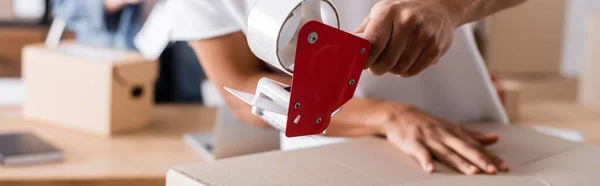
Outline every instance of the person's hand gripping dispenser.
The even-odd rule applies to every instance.
[[[250,94],[226,88],[228,91],[252,106],[252,113],[258,116],[275,128],[285,133],[287,137],[292,137],[324,134],[331,120],[346,102],[352,98],[359,80],[370,49],[370,43],[366,40],[352,34],[340,30],[340,22],[338,13],[334,5],[328,0],[258,0],[256,4],[250,13],[246,33],[249,45],[254,54],[262,60],[286,73],[292,75],[291,87],[267,78],[260,79],[254,96]]]

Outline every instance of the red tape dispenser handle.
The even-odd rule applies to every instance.
[[[305,24],[301,29],[299,33],[292,80],[290,101],[286,126],[286,137],[294,137],[321,134],[325,131],[331,120],[332,114],[353,97],[355,91],[370,50],[370,44],[367,40],[317,21],[312,21]]]

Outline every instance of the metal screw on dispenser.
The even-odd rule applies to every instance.
[[[322,119],[320,117],[316,119],[316,123],[318,124],[322,122]]]
[[[295,103],[294,106],[295,109],[298,109],[300,107],[300,103]]]
[[[316,42],[318,38],[318,34],[315,32],[311,32],[308,37],[308,42],[311,44],[317,43]]]
[[[361,52],[360,50],[361,54],[367,53],[366,52],[366,48],[361,48]]]
[[[349,82],[350,85],[354,85],[355,84],[355,80],[354,79],[350,79]]]

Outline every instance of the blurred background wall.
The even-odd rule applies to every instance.
[[[20,77],[20,70],[21,50],[24,45],[34,43],[42,42],[45,38],[48,30],[50,18],[48,5],[49,0],[0,0],[0,77]]]
[[[562,60],[562,71],[568,75],[576,75],[581,72],[581,68],[584,58],[584,50],[586,38],[585,33],[588,16],[593,12],[600,12],[600,0],[570,0],[567,5],[568,5],[566,17],[566,23]]]

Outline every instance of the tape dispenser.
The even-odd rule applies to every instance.
[[[265,62],[292,76],[291,86],[264,77],[259,81],[254,95],[238,91],[225,87],[228,91],[252,106],[252,113],[260,118],[276,129],[285,133],[287,137],[307,136],[324,134],[331,120],[341,109],[343,104],[350,100],[353,96],[370,49],[370,42],[360,37],[340,30],[340,20],[338,12],[333,3],[328,0],[258,0],[249,15],[246,35],[250,48],[255,55]]]

